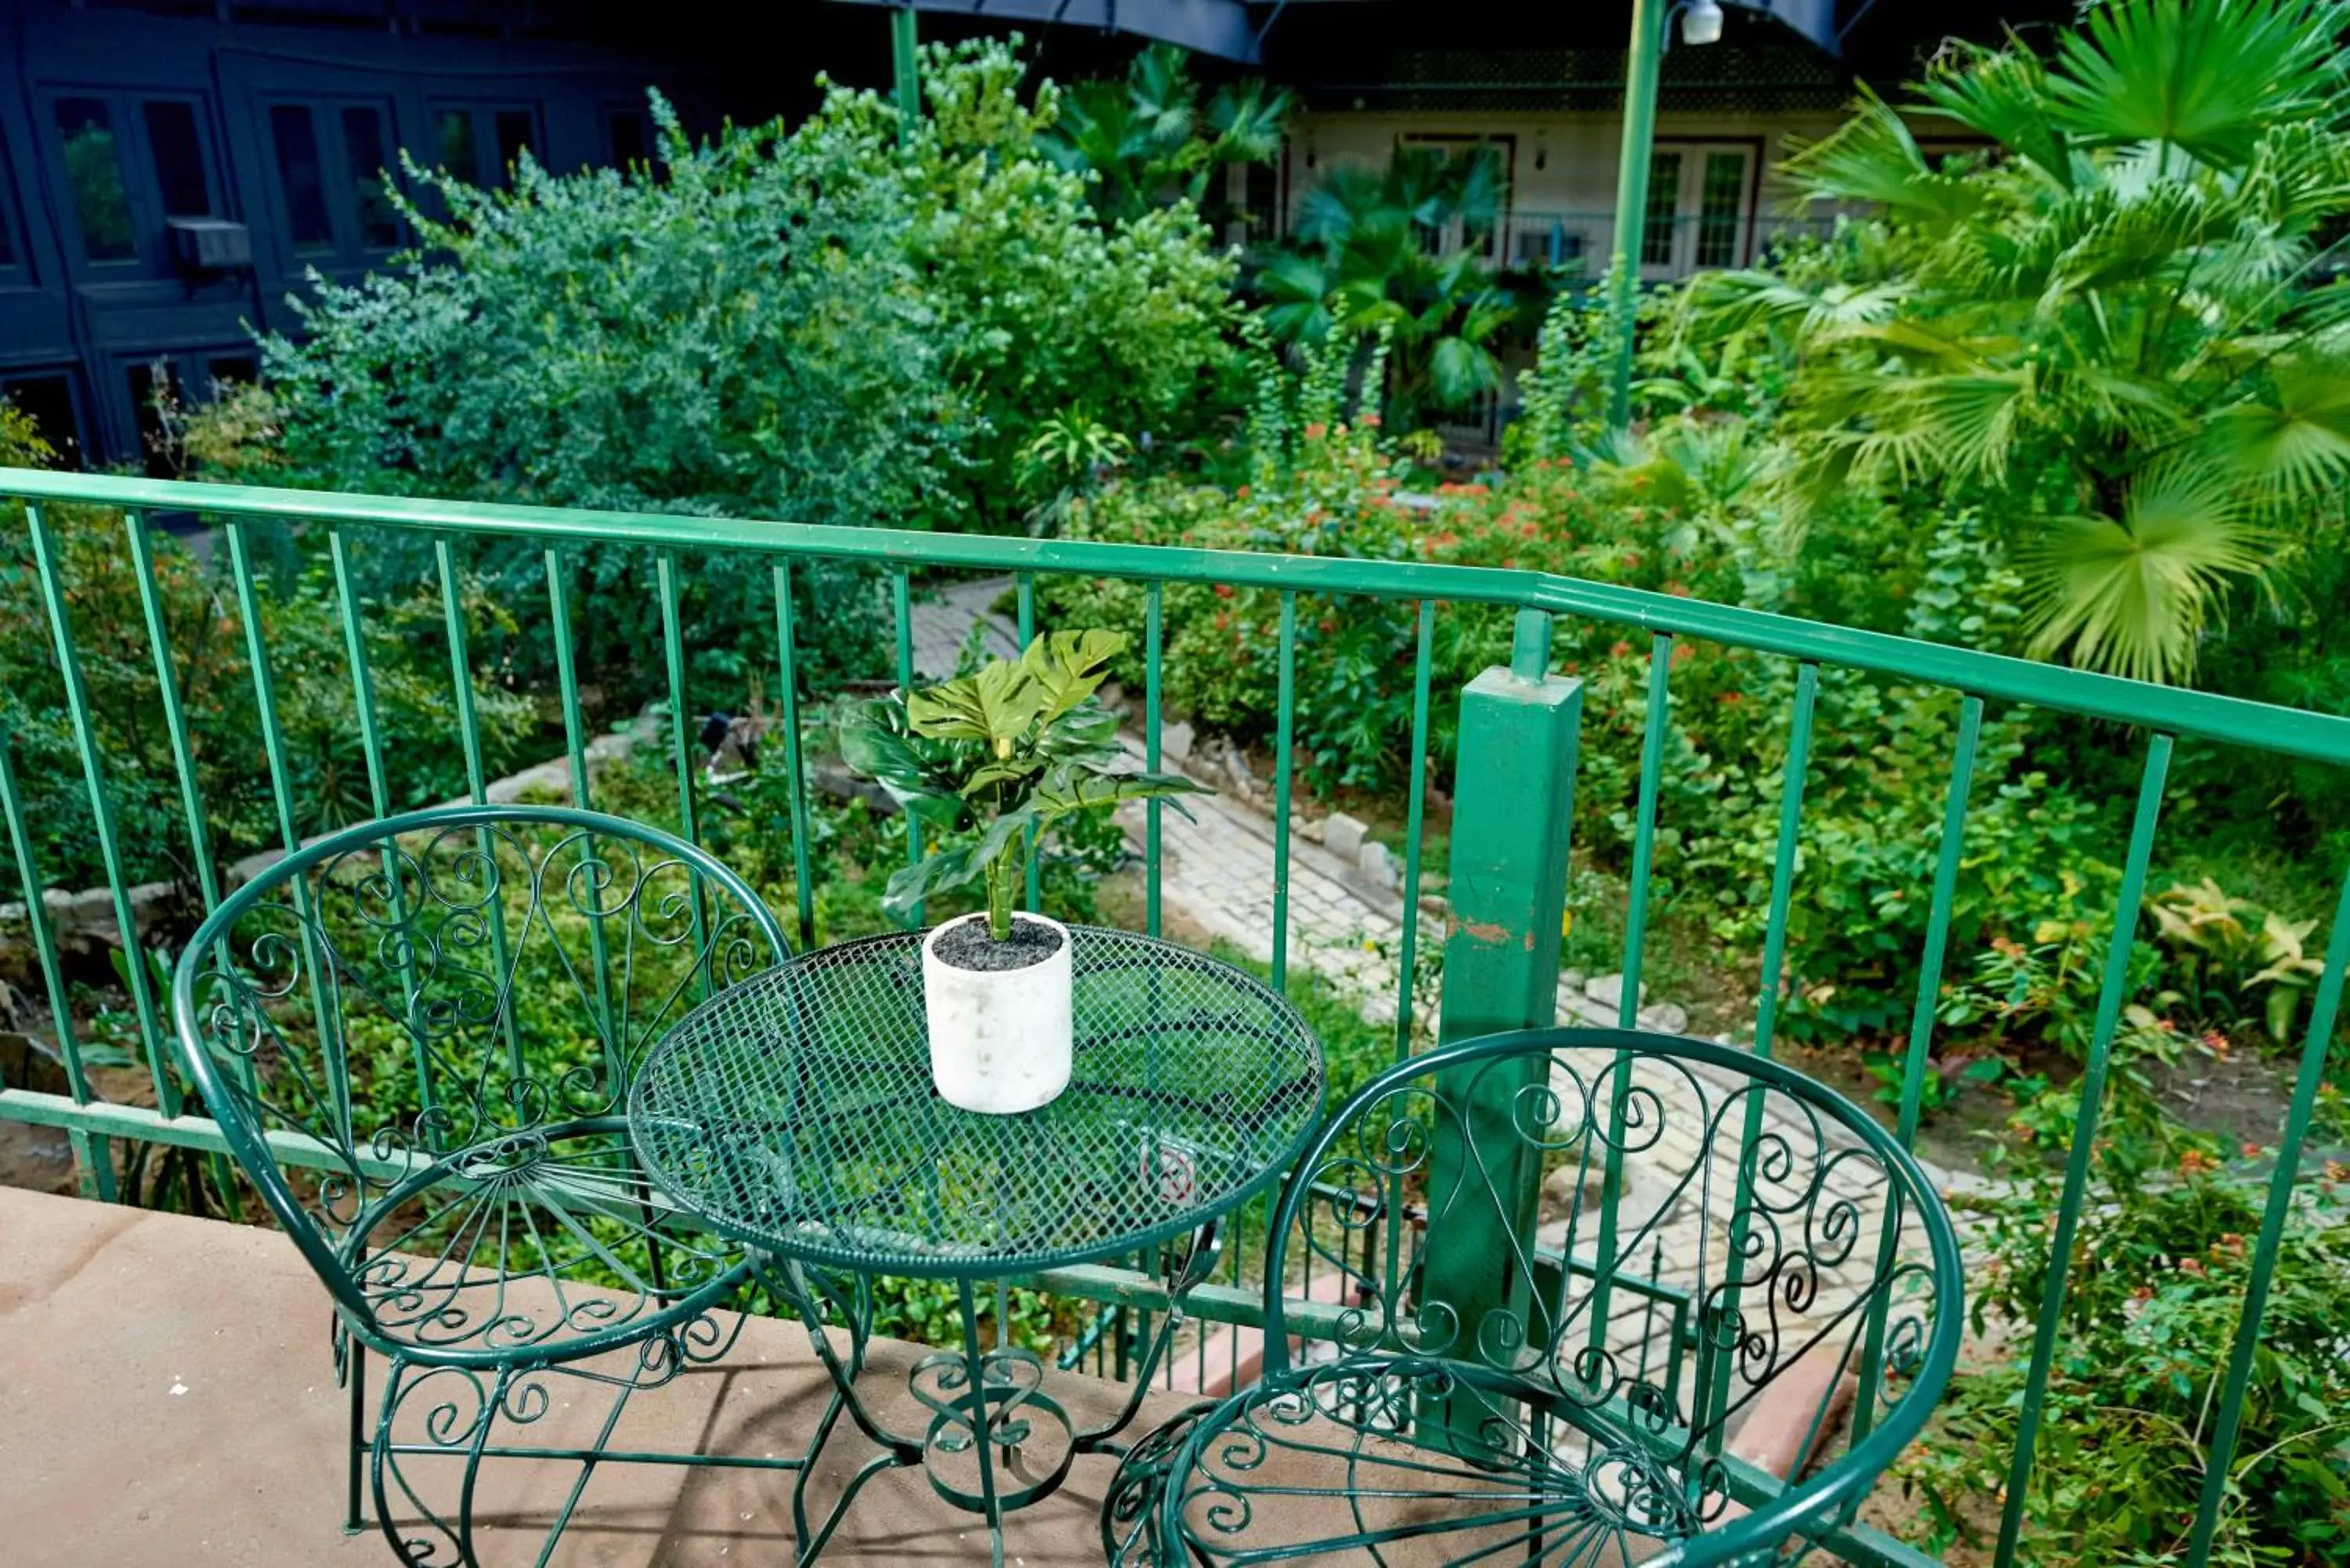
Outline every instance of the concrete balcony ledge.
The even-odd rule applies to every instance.
[[[333,1379],[327,1297],[284,1235],[269,1231],[0,1188],[0,1538],[7,1563],[29,1568],[141,1568],[218,1563],[245,1568],[307,1568],[396,1561],[380,1531],[343,1532],[347,1399]],[[554,1561],[619,1568],[728,1568],[792,1560],[789,1474],[609,1464],[598,1469]],[[723,1361],[634,1397],[614,1446],[747,1455],[797,1453],[822,1411],[829,1385],[799,1325],[758,1318]],[[941,1501],[918,1471],[883,1474],[859,1496],[823,1560],[849,1565],[988,1560],[986,1534],[975,1518]],[[509,1459],[484,1463],[477,1508],[484,1564],[530,1563],[577,1469],[566,1462]],[[1056,1496],[1007,1521],[1007,1557],[1026,1568],[1101,1563],[1096,1519],[1115,1461],[1081,1458]],[[606,1407],[584,1387],[515,1440],[551,1444],[590,1441]],[[1123,1389],[1066,1373],[1053,1386],[1076,1419],[1090,1423],[1115,1411]],[[827,1504],[848,1471],[874,1450],[854,1435],[835,1435],[811,1496]],[[894,1392],[920,1348],[878,1341],[866,1376]],[[1184,1395],[1154,1395],[1139,1431],[1180,1409]],[[422,1480],[448,1480],[452,1502],[456,1467],[443,1464]]]

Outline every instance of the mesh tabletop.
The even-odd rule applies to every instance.
[[[1064,1094],[1037,1111],[1004,1116],[962,1111],[939,1097],[931,1084],[919,933],[885,935],[813,951],[721,992],[680,1023],[649,1057],[630,1094],[630,1132],[646,1171],[675,1199],[739,1238],[806,1261],[918,1275],[993,1275],[1110,1257],[1194,1228],[1252,1197],[1293,1160],[1320,1110],[1323,1060],[1312,1033],[1286,1002],[1247,973],[1183,948],[1123,931],[1072,927],[1075,1043],[1073,1078]]]

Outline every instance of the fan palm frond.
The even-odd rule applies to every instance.
[[[2067,651],[2074,663],[2148,680],[2178,681],[2191,676],[2201,636],[2217,615],[2229,583],[2259,571],[2258,535],[2242,520],[2225,478],[2188,462],[2143,472],[2128,493],[2121,519],[2095,515],[2050,519],[2023,553],[2033,652],[2043,658]]]
[[[2090,8],[2079,26],[2061,33],[2046,88],[2055,120],[2073,134],[2098,146],[2143,141],[2168,147],[2211,167],[2236,168],[2247,161],[2265,128],[2281,121],[2325,116],[2344,80],[2344,60],[2333,36],[2341,20],[2323,0],[2140,0]]]

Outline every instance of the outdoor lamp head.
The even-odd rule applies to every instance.
[[[1719,42],[1724,32],[1724,16],[1718,0],[1690,0],[1681,16],[1680,29],[1682,42],[1691,46],[1705,46]]]

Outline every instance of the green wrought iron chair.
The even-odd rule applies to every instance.
[[[1868,1116],[1837,1094],[1774,1062],[1701,1041],[1623,1030],[1548,1029],[1495,1035],[1411,1058],[1375,1078],[1326,1121],[1286,1183],[1270,1220],[1263,1377],[1232,1398],[1193,1406],[1128,1451],[1101,1511],[1102,1542],[1113,1563],[1223,1565],[1295,1560],[1390,1563],[1754,1564],[1802,1554],[1822,1529],[1843,1522],[1931,1412],[1954,1364],[1963,1314],[1960,1252],[1947,1210],[1909,1155]],[[1746,1421],[1794,1432],[1798,1446],[1783,1480],[1741,1458]]]
[[[376,1521],[405,1563],[475,1564],[475,1474],[485,1458],[531,1454],[530,1429],[565,1395],[611,1400],[599,1437],[546,1449],[580,1465],[545,1541],[560,1536],[629,1397],[723,1353],[733,1334],[714,1313],[745,1280],[750,1262],[738,1247],[685,1225],[638,1169],[625,1133],[630,1073],[661,1032],[701,997],[787,957],[784,929],[741,877],[691,844],[619,818],[554,806],[467,806],[419,812],[345,829],[286,857],[227,898],[191,939],[173,981],[173,1018],[188,1071],[240,1166],[333,1297],[336,1366],[348,1391],[351,1428],[347,1525],[363,1529],[362,1471],[370,1472]],[[388,1363],[372,1424],[367,1414],[368,1353]]]

